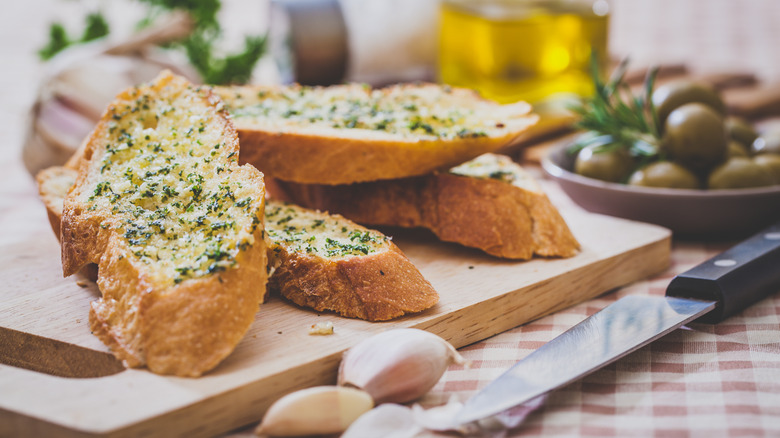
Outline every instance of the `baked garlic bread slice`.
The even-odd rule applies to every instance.
[[[253,86],[218,87],[214,90],[222,97],[239,132],[241,144],[241,161],[255,165],[267,176],[300,183],[341,184],[408,177],[448,168],[487,152],[494,151],[509,144],[537,120],[525,102],[503,105],[480,98],[474,91],[430,84],[407,84],[378,89],[356,84],[325,87],[288,86],[284,87]]]
[[[269,200],[265,212],[266,239],[268,247],[269,263],[273,271],[268,288],[298,305],[321,311],[333,311],[343,316],[373,321],[387,320],[432,307],[438,300],[438,295],[431,285],[401,251],[388,237],[376,231],[367,229],[340,216],[307,209],[291,204]]]
[[[128,367],[146,366],[155,373],[195,377],[213,368],[232,351],[249,327],[265,293],[267,277],[263,224],[265,193],[263,175],[250,165],[238,166],[238,136],[218,98],[206,88],[196,87],[166,71],[151,83],[125,90],[111,103],[72,166],[77,169],[76,181],[63,201],[60,236],[64,276],[69,276],[91,262],[99,265],[97,283],[103,297],[91,305],[90,328]]]
[[[268,185],[277,189],[272,195],[309,207],[338,213],[360,224],[427,228],[442,240],[476,248],[496,257],[512,259],[529,259],[535,255],[549,257],[570,257],[578,252],[579,244],[561,215],[532,176],[507,156],[488,153],[451,169],[447,172],[418,177],[358,184],[333,186],[299,184],[275,180]]]
[[[438,301],[438,294],[421,274],[388,238],[376,231],[366,229],[342,217],[314,211],[278,201],[268,201],[265,224],[269,231],[266,235],[269,265],[272,274],[269,281],[269,288],[281,293],[296,304],[320,311],[331,310],[346,316],[375,321],[389,319],[430,308]],[[40,194],[48,213],[52,228],[57,234],[60,227],[63,200],[76,178],[76,171],[65,167],[52,167],[40,172],[37,176]],[[81,270],[84,275],[94,280],[97,274],[95,269]]]

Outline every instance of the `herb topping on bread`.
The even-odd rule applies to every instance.
[[[219,89],[223,96],[228,95],[229,109],[234,118],[260,124],[270,120],[282,120],[300,130],[304,124],[313,129],[325,128],[370,130],[408,138],[431,137],[447,139],[485,137],[501,128],[499,121],[486,119],[478,114],[479,106],[455,104],[462,103],[463,95],[449,87],[394,87],[386,89],[373,89],[369,86],[352,84],[325,88],[321,87],[295,86],[287,88],[270,88],[257,90],[242,88]]]
[[[490,179],[502,181],[522,189],[536,193],[543,193],[542,188],[534,178],[519,165],[506,156],[497,154],[484,154],[474,159],[457,166],[449,169],[449,173],[456,175],[480,179]]]
[[[486,154],[444,172],[425,176],[347,185],[314,185],[271,180],[272,195],[307,207],[333,211],[364,225],[381,226],[422,227],[431,231],[441,240],[476,248],[494,256],[511,259],[529,259],[535,255],[549,257],[571,257],[578,253],[579,245],[560,214],[531,174],[505,156],[494,154]]]
[[[196,376],[213,367],[233,349],[253,320],[265,290],[266,274],[263,232],[264,188],[263,175],[251,166],[237,166],[238,138],[219,100],[206,88],[194,87],[181,78],[163,72],[153,83],[129,89],[116,97],[88,139],[80,160],[72,164],[78,168],[77,180],[63,202],[61,233],[63,272],[68,276],[90,262],[99,264],[98,285],[104,297],[93,304],[90,320],[93,331],[131,366],[145,365],[159,373]]]
[[[269,241],[273,244],[285,245],[289,251],[318,255],[326,258],[367,255],[381,251],[388,238],[381,233],[363,228],[343,218],[300,208],[294,205],[270,201],[265,212],[266,229]]]
[[[344,316],[374,321],[381,321],[424,310],[437,303],[438,295],[431,285],[401,251],[384,235],[356,224],[340,216],[303,208],[292,204],[269,200],[266,209],[266,236],[269,252],[269,264],[273,270],[268,287],[295,303],[319,311],[333,311]]]
[[[266,207],[265,216],[266,237],[271,275],[268,286],[300,305],[322,310],[332,310],[343,315],[372,320],[384,320],[427,309],[437,303],[438,295],[406,257],[390,242],[388,237],[376,231],[364,228],[342,217],[306,209],[294,205],[271,200]],[[59,231],[63,199],[76,177],[76,171],[63,167],[53,167],[40,172],[37,176],[40,192],[54,230]],[[90,279],[97,276],[89,272]]]
[[[215,89],[225,102],[239,131],[242,146],[241,160],[257,165],[266,175],[284,180],[304,183],[341,184],[414,176],[453,166],[485,153],[505,146],[536,121],[536,117],[529,114],[530,106],[522,102],[504,105],[482,99],[471,90],[428,84],[405,84],[376,89],[364,85],[351,84],[326,87],[286,86],[251,86],[219,87]]]

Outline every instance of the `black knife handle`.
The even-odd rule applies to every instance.
[[[717,302],[716,308],[700,318],[695,322],[717,323],[736,313],[763,298],[780,291],[780,221],[722,253],[695,267],[675,277],[669,285],[666,292],[667,296],[690,298]]]

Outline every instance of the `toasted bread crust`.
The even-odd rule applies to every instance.
[[[254,165],[270,178],[275,178],[302,183],[336,185],[401,178],[426,174],[451,167],[480,154],[497,150],[511,143],[516,134],[499,137],[474,139],[461,139],[449,141],[437,140],[419,140],[415,142],[406,142],[398,140],[388,140],[326,137],[300,133],[279,133],[262,131],[237,123],[242,150],[240,156],[241,162]]]
[[[146,366],[155,373],[196,377],[213,368],[231,353],[253,321],[264,294],[264,287],[258,287],[257,282],[266,277],[265,252],[247,251],[238,262],[242,268],[228,270],[220,275],[187,281],[165,291],[158,291],[139,266],[128,257],[123,257],[124,249],[114,241],[104,254],[100,264],[98,283],[103,298],[92,303],[89,316],[91,330],[122,360],[130,367]]]
[[[242,146],[240,161],[255,165],[267,176],[295,182],[331,185],[410,177],[448,168],[487,152],[497,150],[509,144],[538,119],[530,113],[530,106],[524,103],[501,105],[483,99],[470,90],[445,88],[430,84],[415,85],[405,84],[374,91],[382,96],[392,96],[394,107],[402,107],[405,94],[413,95],[414,99],[405,103],[424,106],[462,109],[464,113],[474,111],[468,119],[472,130],[468,135],[431,135],[420,129],[395,133],[367,128],[333,128],[321,122],[291,121],[280,117],[268,116],[277,123],[259,122],[254,119],[233,115]],[[247,104],[245,96],[253,96],[262,93],[280,93],[279,87],[225,87],[216,89],[233,111]],[[310,94],[317,96],[324,94],[367,100],[373,92],[353,84],[314,89],[292,86],[289,91],[310,90]],[[436,98],[445,99],[445,103],[435,102]]]
[[[48,219],[51,227],[58,241],[60,240],[63,203],[65,197],[70,189],[74,184],[77,177],[77,171],[72,168],[66,167],[54,166],[40,171],[36,176],[40,197],[46,209]],[[92,281],[97,281],[98,275],[98,268],[96,264],[87,264],[78,272],[82,275]]]
[[[525,189],[496,179],[467,177],[448,173],[439,173],[426,176],[388,181],[336,186],[300,184],[276,180],[269,181],[272,195],[287,199],[303,206],[336,212],[358,223],[376,226],[422,227],[431,230],[439,239],[479,249],[496,257],[525,260],[535,255],[549,257],[569,257],[578,253],[579,245],[560,214],[543,192]]]
[[[183,79],[165,72],[151,84],[121,93],[104,115],[83,148],[68,165],[78,169],[75,184],[63,201],[61,233],[63,272],[67,277],[89,263],[96,263],[99,267],[97,282],[103,297],[91,305],[90,325],[94,333],[111,348],[116,356],[132,367],[147,366],[152,372],[185,376],[198,376],[213,368],[233,350],[252,322],[264,295],[267,280],[265,247],[263,239],[262,215],[265,194],[262,174],[250,166],[238,166],[235,161],[227,161],[229,175],[224,181],[239,181],[252,196],[250,217],[260,225],[245,230],[249,244],[236,252],[234,264],[207,274],[172,281],[157,263],[141,260],[123,233],[125,222],[109,208],[88,208],[84,201],[96,197],[95,181],[100,181],[110,140],[109,131],[114,109],[133,101],[140,95],[158,96],[171,102],[196,105],[208,118],[207,132],[219,133],[221,156],[227,157],[238,152],[237,134],[225,114],[219,108],[219,100],[206,89],[194,89]],[[242,224],[251,221],[244,216]]]
[[[39,194],[46,208],[48,218],[53,231],[58,240],[60,239],[60,228],[64,198],[74,183],[78,173],[75,170],[64,167],[55,166],[40,171],[36,176],[36,180],[39,190]]]

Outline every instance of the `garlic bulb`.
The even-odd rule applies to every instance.
[[[31,107],[26,140],[23,150],[23,161],[29,172],[34,174],[46,167],[63,164],[77,149],[92,130],[107,106],[118,92],[137,84],[152,79],[163,69],[169,69],[195,82],[201,79],[185,59],[179,57],[173,52],[156,48],[155,44],[174,40],[189,34],[192,28],[192,20],[187,13],[174,13],[160,19],[159,23],[129,37],[103,39],[69,48],[60,53],[45,65],[42,81],[38,88],[36,101]]]
[[[373,401],[367,392],[352,388],[333,386],[319,386],[298,391],[285,395],[274,403],[267,411],[261,423],[254,432],[259,435],[282,436],[299,436],[341,433],[345,430],[359,417],[373,408]]]
[[[389,330],[366,339],[346,352],[339,369],[338,384],[352,386],[362,389],[371,395],[377,404],[389,402],[403,403],[417,399],[429,391],[438,381],[451,363],[463,364],[466,360],[447,342],[438,336],[423,330],[406,328]]]

